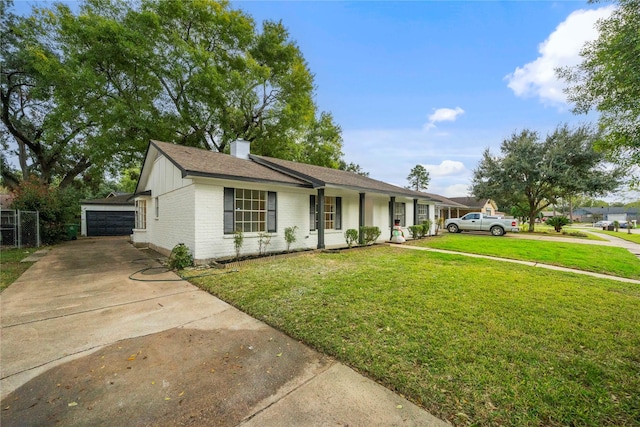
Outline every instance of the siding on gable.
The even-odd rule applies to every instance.
[[[143,190],[152,190],[152,196],[155,197],[192,184],[192,179],[183,179],[180,170],[164,156],[161,155],[154,161],[150,178],[147,182],[147,187]]]

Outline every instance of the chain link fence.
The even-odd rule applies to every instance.
[[[3,209],[0,213],[0,244],[4,247],[15,247],[19,248],[26,247],[39,247],[41,243],[40,238],[39,211],[8,210]]]

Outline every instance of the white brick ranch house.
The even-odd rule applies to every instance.
[[[185,243],[198,263],[235,256],[233,234],[235,230],[243,230],[244,238],[241,254],[253,254],[259,251],[259,233],[269,233],[271,237],[268,252],[280,252],[286,249],[284,228],[297,226],[296,242],[291,246],[291,250],[346,246],[344,232],[348,229],[357,229],[361,226],[378,226],[382,232],[379,241],[390,239],[392,219],[399,219],[404,228],[434,218],[436,200],[429,195],[395,186],[350,172],[249,154],[249,142],[239,140],[231,144],[231,155],[151,140],[148,147],[135,193],[136,223],[132,236],[134,244],[149,247],[167,255],[176,244]]]

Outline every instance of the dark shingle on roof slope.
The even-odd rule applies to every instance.
[[[181,170],[184,176],[188,175],[205,176],[224,178],[231,178],[243,180],[276,182],[281,183],[305,186],[310,186],[306,182],[266,167],[250,160],[240,159],[226,154],[190,147],[152,140],[152,144]]]
[[[83,200],[80,204],[97,205],[134,205],[134,200],[130,199],[133,193],[122,193],[122,194],[115,196],[104,198],[87,200]]]
[[[189,175],[255,181],[261,181],[291,184],[306,187],[331,185],[376,192],[392,195],[400,195],[423,199],[434,199],[425,193],[415,191],[396,186],[351,172],[268,157],[251,155],[249,160],[241,159],[225,154],[153,140],[150,142],[161,153],[165,155],[185,176]]]
[[[468,207],[465,205],[457,202],[449,198],[435,194],[429,193],[423,193],[425,194],[429,197],[445,205],[445,206],[456,207]]]
[[[351,172],[319,166],[301,163],[268,157],[252,155],[250,157],[258,162],[272,166],[286,173],[291,173],[304,179],[307,178],[317,186],[331,185],[373,191],[388,194],[395,194],[425,199],[429,197],[424,193],[418,192],[393,185]]]
[[[471,197],[451,197],[449,199],[457,203],[459,203],[466,206],[471,208],[476,207],[483,207],[488,199],[478,199]]]

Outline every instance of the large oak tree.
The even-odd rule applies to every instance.
[[[566,90],[568,98],[574,105],[574,112],[578,114],[586,113],[593,109],[600,113],[599,125],[602,131],[602,138],[599,142],[599,147],[609,154],[610,159],[623,163],[640,166],[640,0],[617,0],[617,7],[610,17],[597,22],[599,37],[585,45],[581,52],[582,62],[574,67],[568,67],[557,70],[559,76],[570,84]]]
[[[44,184],[56,181],[65,186],[80,174],[91,174],[91,169],[117,171],[139,161],[148,140],[152,138],[223,152],[227,151],[230,142],[236,139],[251,140],[253,153],[338,168],[342,161],[342,132],[329,113],[320,113],[315,105],[313,76],[302,54],[282,23],[266,21],[259,28],[245,12],[232,9],[228,2],[209,0],[143,0],[133,3],[122,0],[85,0],[76,14],[61,3],[50,9],[34,9],[30,17],[19,17],[9,13],[9,0],[1,0],[2,9],[2,74],[1,87],[3,142],[12,154],[18,155],[23,176],[35,172]],[[4,182],[11,184],[20,178],[3,166]]]
[[[620,185],[623,170],[606,164],[604,154],[593,149],[598,137],[589,126],[582,126],[572,129],[565,125],[557,128],[542,141],[537,132],[526,129],[505,139],[501,146],[501,156],[493,156],[487,148],[483,154],[483,158],[474,171],[471,192],[477,198],[492,198],[503,206],[511,206],[518,212],[524,213],[529,219],[529,230],[533,232],[537,215],[559,198],[580,195],[598,196],[614,190]]]

